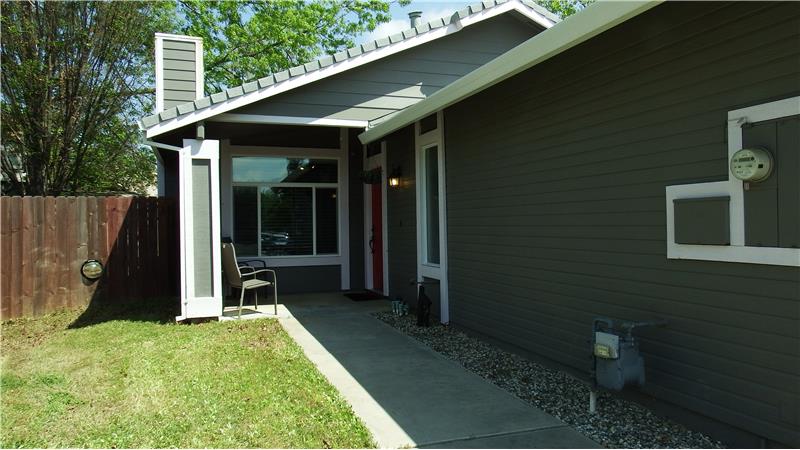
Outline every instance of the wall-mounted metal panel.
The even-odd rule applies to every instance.
[[[729,209],[730,197],[716,197],[681,199],[674,201],[675,221],[675,242],[681,244],[720,245],[730,245]]]
[[[193,231],[194,261],[194,275],[195,297],[213,297],[211,223],[211,197],[210,160],[194,159],[192,163],[192,195]]]

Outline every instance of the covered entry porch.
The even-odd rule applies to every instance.
[[[286,294],[374,289],[385,294],[386,283],[376,283],[374,273],[382,273],[387,248],[380,235],[385,226],[386,169],[367,156],[367,150],[356,138],[362,127],[304,124],[247,123],[221,120],[184,127],[159,137],[156,146],[159,162],[159,194],[176,198],[180,206],[181,272],[181,314],[177,320],[223,316],[224,298],[231,292],[222,276],[221,241],[233,241],[239,262],[258,261],[277,272],[280,299]],[[271,312],[272,287],[258,293],[259,305],[271,305],[264,310]],[[252,292],[246,292],[245,305],[253,301]],[[371,213],[376,204],[379,212]]]

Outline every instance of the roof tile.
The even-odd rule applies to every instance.
[[[417,35],[417,33],[415,29],[410,29],[402,32],[404,39],[407,39],[416,35]]]
[[[377,39],[375,42],[378,48],[386,46],[390,44],[390,41],[388,37],[382,37],[384,38]]]
[[[289,76],[292,77],[301,75],[305,73],[305,70],[303,66],[297,66],[290,68],[288,71]]]
[[[184,103],[177,106],[177,110],[179,115],[187,114],[195,110],[193,102],[187,102],[189,103]]]
[[[244,92],[242,87],[241,86],[237,86],[226,90],[226,94],[228,95],[228,98],[232,98],[237,97],[243,95]]]
[[[159,122],[159,118],[157,114],[153,115],[150,115],[145,117],[141,119],[142,124],[147,128],[151,127],[155,125]]]
[[[258,83],[257,81],[254,81],[246,83],[243,85],[243,89],[244,93],[249,93],[257,90],[258,88]]]
[[[326,55],[319,60],[320,67],[326,67],[334,63],[333,57],[329,55]]]
[[[159,115],[159,117],[161,121],[165,121],[176,117],[177,115],[177,108],[173,107],[161,112]]]
[[[342,51],[334,54],[333,57],[335,62],[340,62],[346,59],[347,59],[347,53],[346,51]]]
[[[211,100],[213,104],[219,103],[224,101],[228,98],[227,97],[226,93],[223,91],[211,95]]]
[[[269,75],[269,76],[261,78],[258,81],[259,88],[264,88],[273,84],[274,84],[274,80],[273,75]]]
[[[286,80],[288,79],[290,75],[288,70],[285,70],[274,74],[275,83],[281,82]]]
[[[320,66],[319,61],[315,60],[307,63],[303,66],[307,73],[308,72],[314,71],[320,68]]]
[[[209,96],[208,96],[201,98],[194,101],[194,105],[197,110],[202,109],[207,107],[211,105],[211,101]]]
[[[404,38],[402,33],[399,33],[389,36],[391,43],[395,43],[403,40]]]

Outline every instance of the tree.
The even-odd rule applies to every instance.
[[[2,10],[2,48],[0,52],[2,67],[2,135],[3,151],[0,166],[10,192],[23,195],[63,195],[94,191],[142,189],[154,179],[153,155],[140,149],[136,120],[152,103],[152,37],[154,32],[170,25],[171,16],[165,5],[147,2],[56,2],[31,0],[23,2],[4,2]]]
[[[215,92],[275,72],[310,61],[324,54],[331,54],[354,45],[354,38],[365,32],[372,31],[381,23],[390,21],[389,7],[392,1],[364,0],[321,0],[309,2],[295,0],[239,1],[178,0],[179,16],[185,18],[180,26],[182,33],[204,38],[205,78],[207,92]],[[396,0],[399,5],[407,5],[411,0]]]
[[[594,2],[594,0],[537,0],[536,2],[563,19],[585,8],[589,4]]]

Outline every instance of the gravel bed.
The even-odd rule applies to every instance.
[[[555,370],[500,349],[488,343],[447,326],[437,325],[426,328],[416,327],[416,317],[410,315],[398,317],[390,313],[375,313],[375,317],[404,333],[429,346],[434,350],[532,405],[556,417],[607,448],[725,448],[723,444],[701,433],[690,430],[667,419],[659,417],[637,404],[603,392],[598,395],[597,413],[593,415],[588,414],[589,389],[586,384],[561,371]]]

